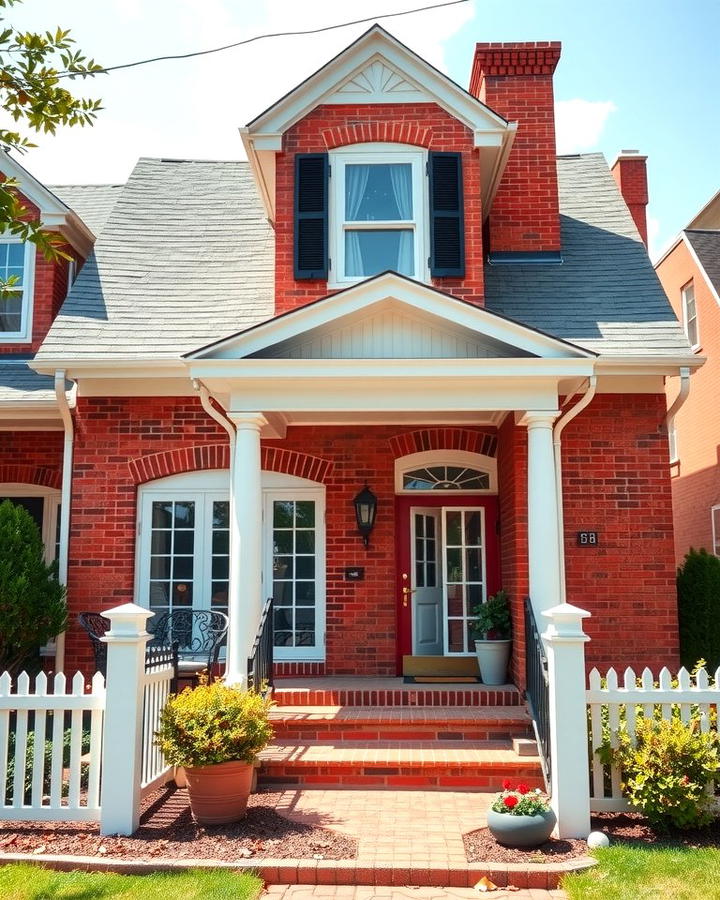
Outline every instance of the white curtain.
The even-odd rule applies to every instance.
[[[398,218],[402,220],[408,220],[412,219],[412,179],[411,166],[406,164],[394,164],[389,166],[390,178],[394,196],[399,212]]]
[[[365,195],[370,173],[370,165],[356,165],[354,164],[345,166],[345,213],[346,221],[357,221],[359,210]]]
[[[410,276],[414,275],[414,249],[413,232],[409,230],[402,230],[400,236],[398,249],[397,272]]]

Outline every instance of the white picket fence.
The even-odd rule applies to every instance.
[[[657,680],[647,667],[638,678],[632,667],[626,669],[620,686],[617,672],[611,667],[605,677],[605,685],[598,669],[591,670],[586,696],[589,713],[589,736],[592,753],[590,777],[591,809],[595,811],[622,811],[630,808],[621,791],[621,774],[618,766],[604,766],[594,751],[603,743],[603,718],[606,717],[611,747],[617,747],[619,730],[622,722],[632,740],[635,736],[638,719],[658,716],[669,721],[675,708],[683,722],[697,721],[701,731],[718,730],[717,713],[720,702],[720,668],[711,680],[705,668],[692,675],[683,667],[677,674],[677,684],[673,687],[673,677],[667,668],[662,669]]]
[[[65,674],[56,674],[49,694],[47,677],[43,672],[36,677],[33,691],[27,672],[20,675],[14,685],[8,672],[0,676],[0,821],[99,821],[101,834],[130,834],[138,827],[141,798],[171,777],[171,771],[153,741],[175,672],[170,653],[159,651],[146,655],[148,636],[144,623],[152,613],[130,603],[107,612],[112,624],[104,639],[108,643],[107,678],[96,672],[87,691],[84,676],[76,672],[68,692]],[[84,731],[89,733],[89,747],[83,752]],[[10,762],[13,767],[12,778],[7,777]]]
[[[44,673],[37,674],[32,693],[28,673],[21,673],[14,686],[8,672],[0,676],[0,773],[6,773],[0,796],[0,820],[95,821],[100,819],[100,784],[102,732],[105,703],[105,685],[103,676],[98,672],[92,679],[90,693],[85,693],[85,680],[81,672],[75,673],[68,693],[64,674],[56,674],[52,687],[52,693],[48,693],[48,679]],[[83,754],[83,718],[89,716],[89,752]],[[65,766],[65,733],[69,731],[69,762]],[[12,784],[6,776],[11,760],[14,766]],[[11,732],[14,736],[14,750],[9,754]]]

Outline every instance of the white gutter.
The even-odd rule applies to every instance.
[[[668,410],[665,419],[666,432],[669,436],[674,426],[674,421],[676,415],[684,404],[688,396],[690,387],[690,371],[689,367],[681,367],[679,371],[680,377],[680,386],[678,394]],[[669,462],[675,462],[672,458]]]
[[[70,509],[71,503],[74,429],[71,408],[75,406],[76,384],[73,385],[70,404],[66,394],[66,374],[64,370],[56,370],[54,378],[55,395],[64,427],[63,461],[62,470],[60,524],[58,570],[58,578],[60,583],[66,587],[68,578]],[[64,671],[65,640],[65,632],[56,637],[55,671],[60,672]]]
[[[231,483],[235,452],[236,433],[235,428],[232,422],[211,403],[211,395],[207,387],[198,378],[193,378],[192,381],[193,388],[198,392],[203,409],[217,422],[225,429],[229,436],[230,472]]]
[[[595,396],[597,385],[597,376],[593,375],[589,379],[588,388],[583,396],[574,405],[558,418],[553,428],[553,441],[557,504],[558,545],[561,595],[558,602],[566,603],[566,585],[565,562],[563,489],[562,480],[561,436],[566,425],[588,406]]]

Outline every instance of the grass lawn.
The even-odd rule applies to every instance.
[[[235,873],[223,870],[197,870],[180,873],[161,873],[139,876],[77,872],[63,873],[28,865],[9,865],[0,867],[0,899],[5,900],[53,900],[58,897],[67,900],[103,900],[107,898],[122,898],[126,900],[166,900],[173,897],[180,897],[184,900],[255,900],[261,892],[263,881],[252,875]]]
[[[561,884],[572,900],[708,900],[720,897],[720,850],[707,848],[700,849],[617,846],[593,852],[599,860],[599,865],[585,873],[567,876]]]

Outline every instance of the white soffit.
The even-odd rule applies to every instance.
[[[397,274],[385,273],[188,354],[188,360],[227,360],[247,358],[346,359],[490,358],[538,357],[556,359],[580,359],[595,358],[592,353]],[[404,325],[409,330],[403,342],[401,333]]]
[[[282,150],[283,133],[318,106],[324,104],[354,104],[434,102],[468,127],[473,134],[474,145],[479,152],[482,174],[482,193],[484,214],[488,212],[517,128],[432,66],[376,24],[357,40],[243,128],[240,132],[270,219],[275,219],[275,155]]]

